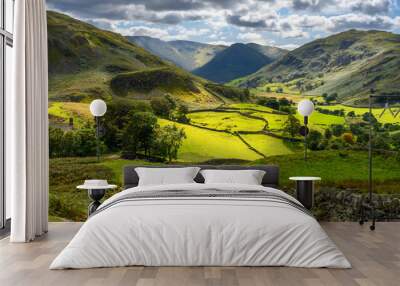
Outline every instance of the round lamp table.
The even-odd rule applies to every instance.
[[[303,204],[305,208],[309,209],[309,210],[313,207],[314,199],[314,182],[322,179],[319,177],[291,177],[288,179],[296,182],[296,196],[297,200]]]
[[[100,200],[104,197],[106,191],[110,189],[113,189],[117,187],[116,185],[111,185],[105,180],[85,180],[85,184],[77,186],[77,189],[83,189],[87,190],[89,198],[93,201],[88,205],[88,216],[89,216],[94,212],[97,210],[97,209],[101,204]]]

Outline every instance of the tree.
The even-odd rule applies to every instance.
[[[126,151],[131,152],[134,158],[140,150],[144,150],[145,155],[149,155],[148,153],[152,144],[154,140],[155,132],[157,125],[157,117],[153,113],[149,112],[136,112],[134,111],[131,115],[131,120],[124,130],[123,137],[123,150]]]
[[[173,159],[177,159],[179,149],[182,145],[183,141],[186,137],[186,135],[183,128],[179,128],[175,125],[167,125],[161,128],[157,128],[157,142],[156,146],[158,147],[158,151],[160,155],[167,158],[170,163]]]
[[[280,98],[278,102],[279,102],[280,107],[286,106],[290,106],[291,104],[291,102],[286,98]]]
[[[279,110],[279,103],[277,99],[273,97],[271,98],[265,98],[261,100],[263,100],[263,104],[261,104],[267,107],[269,107],[276,110]]]
[[[337,100],[338,96],[338,95],[337,93],[333,93],[329,95],[325,98],[325,99],[327,103],[330,103]]]
[[[332,138],[332,134],[333,135],[331,130],[329,129],[325,129],[324,135],[326,140],[327,139],[328,140]]]
[[[161,116],[159,117],[169,118],[172,111],[176,106],[175,104],[170,97],[164,96],[166,97],[158,97],[151,99],[150,103],[155,115]]]
[[[307,141],[309,149],[314,150],[321,150],[321,148],[320,144],[322,141],[323,136],[321,135],[323,134],[318,131],[314,130],[311,130],[307,137]]]
[[[126,126],[132,121],[132,116],[134,113],[134,111],[139,112],[152,112],[151,106],[146,102],[133,102],[125,100],[121,100],[113,99],[113,101],[108,104],[107,111],[104,117],[101,118],[101,125],[104,129],[102,138],[105,144],[109,150],[114,151],[118,151],[122,149],[123,142],[123,138]]]
[[[87,128],[83,128],[85,129],[80,129],[75,131],[74,133],[75,141],[74,139],[75,147],[75,155],[82,157],[87,156],[92,156],[96,154],[96,137],[94,128],[89,129]],[[100,144],[100,148],[102,149],[101,152],[105,152],[105,148],[101,141]]]
[[[356,115],[354,111],[351,111],[347,113],[347,116],[350,117],[355,117]]]
[[[366,124],[362,123],[356,123],[354,124],[350,124],[350,131],[355,135],[359,135],[363,133],[365,133],[364,130],[364,125]]]
[[[345,131],[345,127],[344,126],[339,124],[336,124],[331,126],[333,135],[337,137],[341,136],[344,132]]]
[[[295,138],[299,133],[301,125],[300,121],[294,115],[290,114],[285,122],[283,126],[283,132],[290,135],[293,138]]]
[[[378,121],[373,114],[371,114],[371,118],[370,119],[370,114],[371,113],[367,112],[363,114],[362,117],[363,121],[367,122],[369,123],[371,119],[371,122],[374,126]]]
[[[187,113],[189,112],[189,109],[187,105],[183,104],[179,104],[178,108],[172,113],[172,119],[180,123],[188,124],[190,122],[190,118],[187,117]]]

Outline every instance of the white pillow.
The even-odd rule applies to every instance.
[[[217,183],[236,184],[259,185],[261,185],[264,176],[266,172],[261,170],[209,170],[207,169],[200,172],[205,180],[205,184]]]
[[[194,179],[201,168],[195,167],[159,168],[154,168],[138,167],[134,169],[138,175],[139,179],[138,185],[140,186],[157,185],[176,184],[195,183]]]

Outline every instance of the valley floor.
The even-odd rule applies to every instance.
[[[368,225],[360,226],[356,223],[322,223],[323,228],[342,251],[352,264],[353,269],[314,269],[279,267],[136,267],[89,269],[85,270],[49,270],[48,267],[57,254],[64,248],[81,226],[81,223],[50,223],[49,230],[47,234],[31,243],[10,244],[8,238],[0,240],[0,285],[8,286],[85,285],[123,285],[152,286],[171,285],[175,286],[184,285],[197,285],[201,286],[214,285],[244,286],[263,285],[296,285],[300,286],[313,285],[343,285],[350,286],[355,285],[384,286],[398,285],[398,274],[400,270],[400,231],[400,223],[396,222],[378,223],[376,231],[369,231]]]

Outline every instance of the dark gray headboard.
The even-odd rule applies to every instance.
[[[214,169],[237,170],[245,170],[249,169],[264,170],[266,173],[262,181],[262,185],[268,187],[273,187],[277,188],[279,184],[279,166],[267,165],[246,166],[234,165],[178,165],[149,166],[139,165],[134,166],[124,166],[124,189],[135,187],[138,186],[139,178],[135,170],[136,167],[162,168],[170,168],[189,167],[194,166],[199,167],[202,169]],[[196,176],[195,181],[198,183],[204,183],[204,179],[200,173]]]

